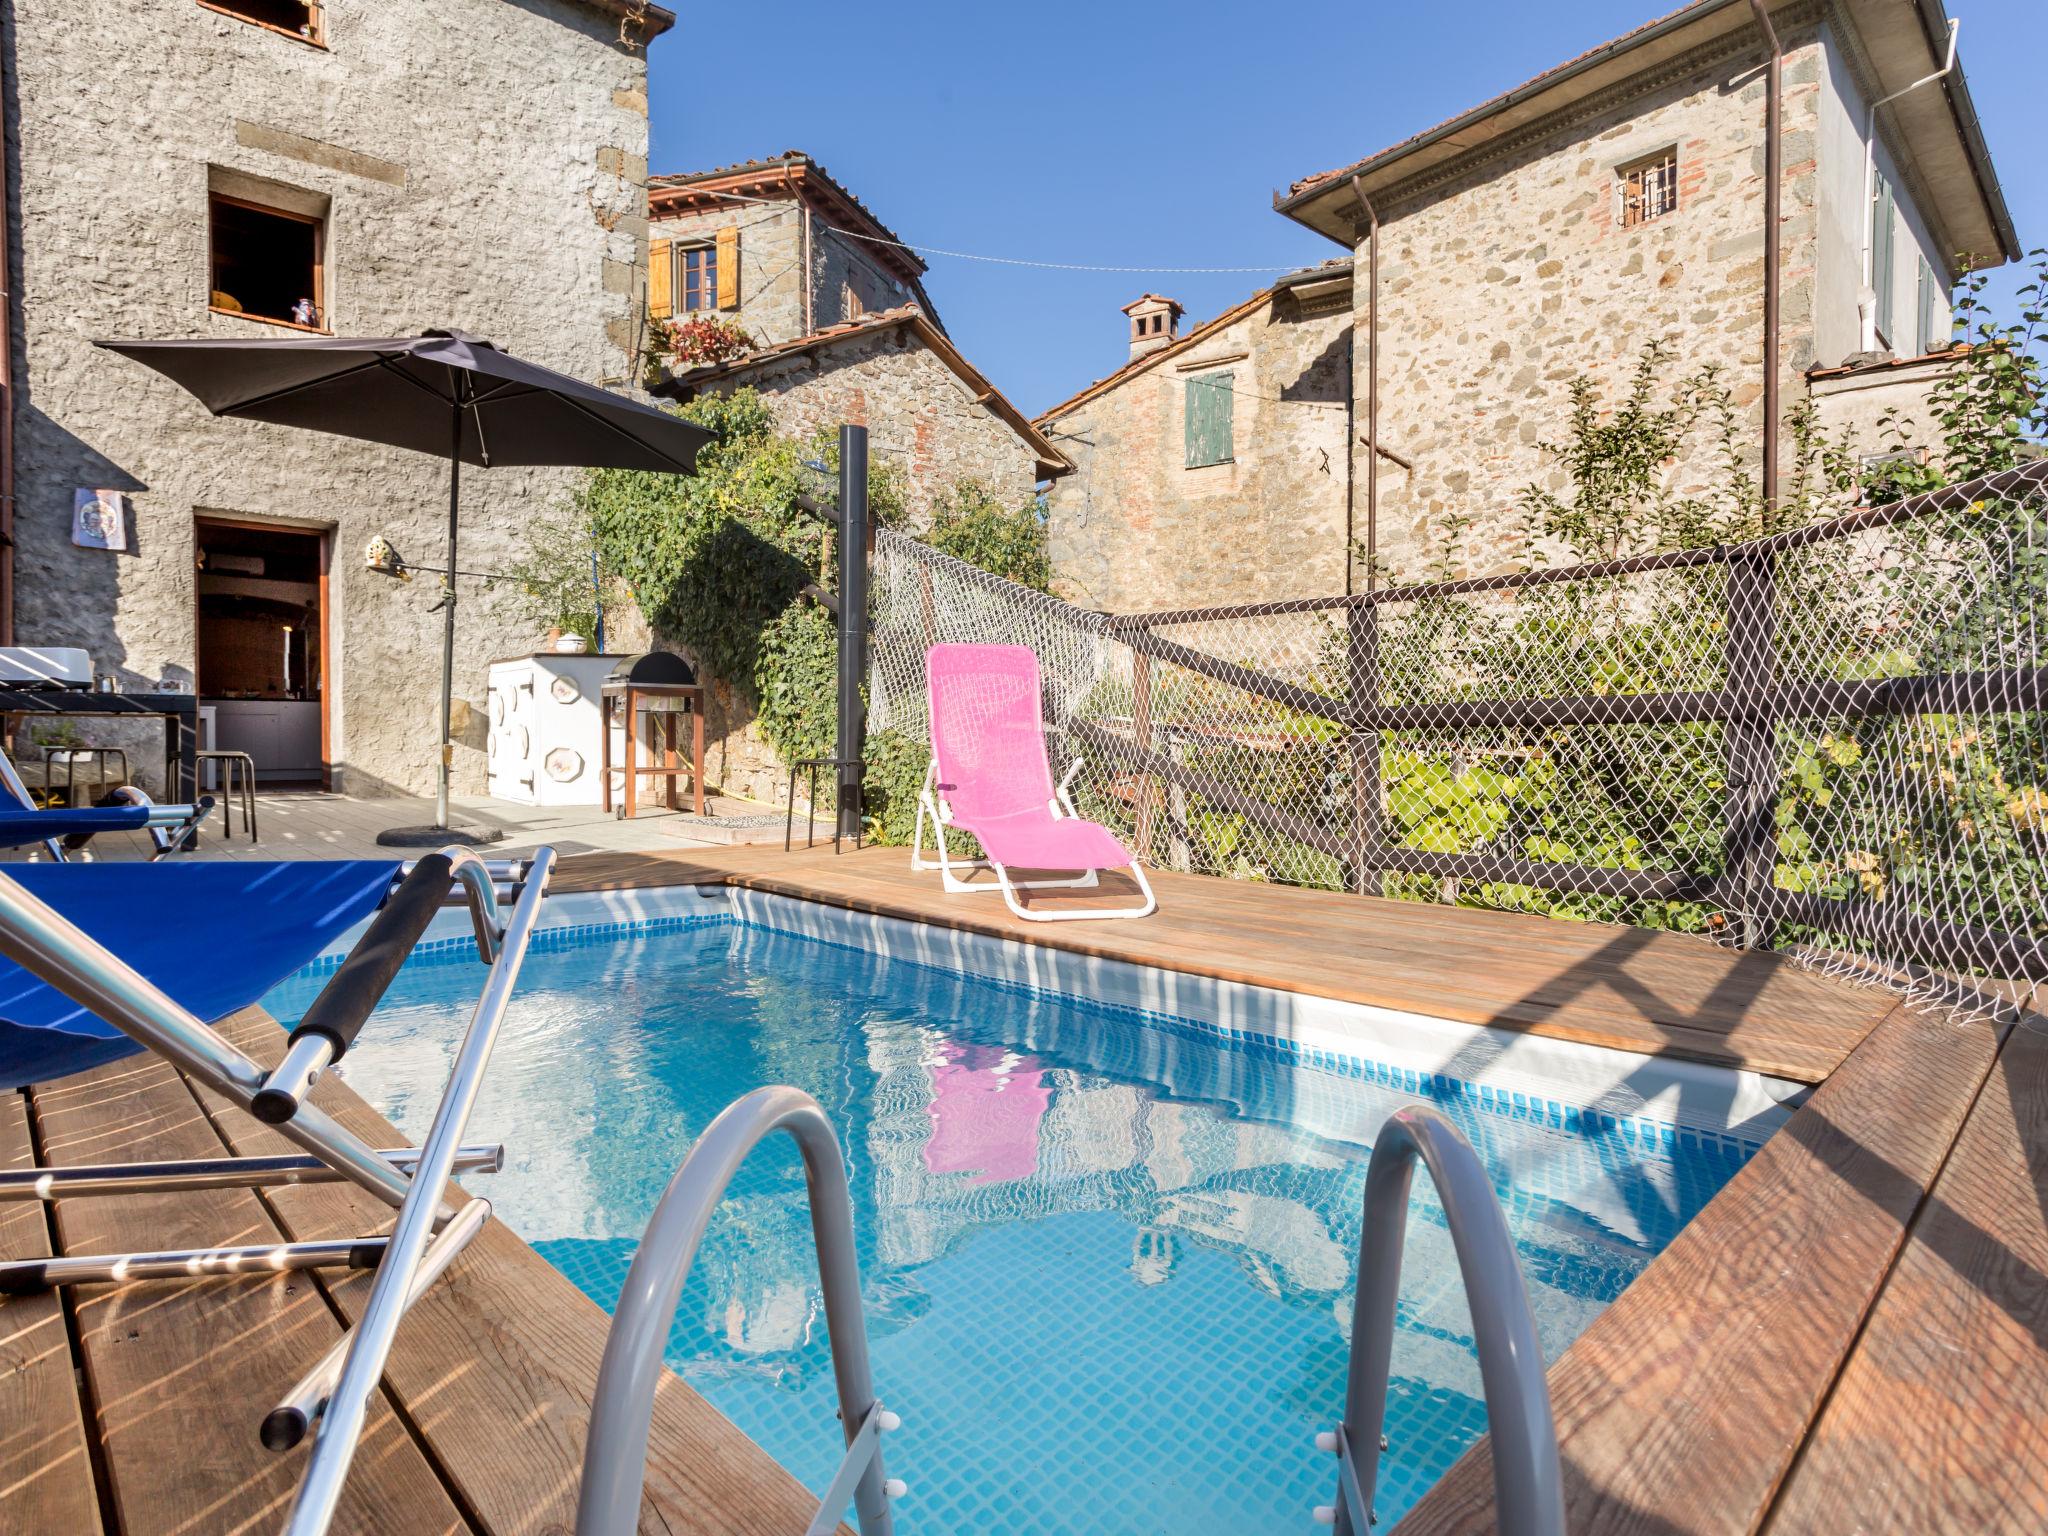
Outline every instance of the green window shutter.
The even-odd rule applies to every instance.
[[[1876,297],[1875,314],[1877,329],[1888,345],[1894,339],[1894,255],[1896,216],[1894,189],[1889,181],[1881,175],[1877,177],[1871,212],[1872,222],[1872,287]]]
[[[1940,291],[1936,277],[1930,265],[1923,256],[1919,263],[1917,350],[1921,355],[1932,352],[1945,343],[1948,338],[1937,335]]]
[[[1185,386],[1185,467],[1198,467],[1228,462],[1234,457],[1233,426],[1234,387],[1232,373],[1225,372],[1189,378]]]

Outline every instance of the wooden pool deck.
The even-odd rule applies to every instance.
[[[603,852],[563,862],[556,891],[728,883],[1188,972],[1598,1044],[1747,1068],[1818,1085],[1808,1103],[1551,1369],[1574,1533],[2048,1530],[2048,1020],[1955,1026],[1899,1006],[1887,993],[1820,977],[1773,955],[1740,955],[1685,937],[1161,874],[1159,914],[1139,922],[1023,925],[990,896],[945,896],[897,850]],[[358,1311],[366,1280],[295,1276],[79,1288],[71,1299],[0,1298],[0,1530],[143,1533],[276,1529],[303,1456],[260,1449],[254,1427],[274,1397]],[[493,1223],[405,1325],[338,1531],[550,1533],[572,1529],[575,1485],[605,1316],[513,1234]],[[276,1135],[147,1061],[134,1060],[0,1099],[0,1164],[276,1150]],[[373,1231],[379,1210],[341,1185],[0,1206],[0,1257]],[[673,1377],[659,1399],[643,1531],[781,1533],[802,1530],[811,1502],[781,1468]],[[1410,1535],[1493,1530],[1490,1471],[1482,1441],[1399,1527]],[[331,1077],[315,1095],[362,1133],[397,1144],[376,1114]],[[253,1054],[276,1051],[276,1026],[250,1015],[235,1028]]]

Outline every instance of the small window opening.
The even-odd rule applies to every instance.
[[[1617,224],[1623,228],[1634,227],[1674,211],[1678,206],[1677,151],[1673,147],[1617,169]]]
[[[322,254],[323,224],[316,218],[285,212],[215,193],[210,198],[211,250],[210,309],[314,329],[325,329]]]
[[[312,0],[198,0],[203,7],[314,43],[322,43],[322,5]]]

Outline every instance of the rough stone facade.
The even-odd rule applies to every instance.
[[[913,302],[942,330],[921,281],[925,263],[898,242],[878,220],[804,154],[793,151],[781,157],[713,171],[656,177],[652,213],[656,260],[694,245],[714,247],[721,231],[730,231],[728,250],[738,253],[738,282],[729,305],[712,304],[701,312],[739,323],[759,346],[771,346]],[[673,319],[688,319],[679,257],[677,261]]]
[[[1448,518],[1469,517],[1465,559],[1475,571],[1493,570],[1520,558],[1515,493],[1530,482],[1561,489],[1567,481],[1538,445],[1561,433],[1570,381],[1584,374],[1610,400],[1622,391],[1645,346],[1657,339],[1671,344],[1673,376],[1718,364],[1746,420],[1761,428],[1765,83],[1746,47],[1543,142],[1381,213],[1381,437],[1411,454],[1414,474],[1381,485],[1377,542],[1391,579],[1418,578],[1431,560]],[[1788,399],[1813,360],[1815,140],[1821,54],[1810,29],[1787,44],[1784,97],[1781,366]],[[1628,228],[1615,215],[1616,169],[1675,144],[1679,175],[1677,210]],[[1358,284],[1353,318],[1366,324],[1366,285]]]
[[[1572,379],[1589,376],[1605,401],[1616,399],[1649,342],[1669,344],[1673,379],[1713,364],[1733,391],[1756,463],[1761,459],[1766,109],[1765,50],[1753,32],[1740,32],[1663,63],[1632,92],[1593,97],[1583,111],[1380,193],[1381,441],[1413,459],[1413,473],[1382,477],[1377,538],[1383,569],[1393,581],[1420,577],[1443,549],[1447,522],[1463,519],[1462,568],[1495,571],[1524,557],[1516,495],[1531,483],[1561,490],[1567,477],[1539,446],[1562,435]],[[1827,7],[1791,7],[1778,15],[1783,61],[1780,354],[1782,409],[1802,399],[1809,369],[1838,362],[1857,345],[1863,193],[1863,110],[1842,33]],[[1941,296],[1923,326],[1946,336],[1948,269],[1905,185],[1898,185],[1893,257],[1902,273],[1883,323],[1886,337],[1908,335],[1918,267],[1937,273]],[[1617,216],[1617,188],[1625,167],[1676,149],[1677,209],[1627,228]],[[1355,250],[1354,322],[1362,338],[1368,318],[1364,235]],[[1366,347],[1355,348],[1354,400],[1366,399]],[[1891,151],[1878,145],[1878,172],[1898,181]],[[1363,430],[1353,438],[1354,474],[1363,480]]]
[[[327,0],[322,47],[180,0],[130,0],[115,36],[60,0],[14,0],[5,48],[20,123],[7,125],[19,182],[7,232],[17,254],[17,641],[84,647],[127,687],[194,681],[196,513],[316,528],[330,535],[328,753],[334,786],[355,793],[430,791],[435,763],[441,622],[427,581],[401,586],[364,569],[363,546],[381,532],[412,560],[437,564],[445,538],[446,470],[424,456],[264,425],[214,420],[176,385],[89,344],[93,336],[287,335],[251,318],[210,313],[208,188],[229,185],[275,188],[280,206],[314,206],[324,215],[328,323],[337,334],[391,335],[454,325],[592,382],[626,380],[643,345],[647,38],[670,20],[657,11],[623,44],[621,7],[595,0]],[[456,789],[482,792],[486,660],[530,649],[539,636],[479,586],[466,586],[458,614]],[[571,471],[499,469],[464,475],[462,566],[500,570],[522,554],[523,528],[569,493]],[[126,488],[134,500],[127,550],[75,549],[68,534],[76,487]]]
[[[1590,378],[1601,401],[1615,401],[1651,341],[1670,347],[1669,382],[1713,365],[1732,392],[1755,470],[1761,457],[1767,51],[1748,8],[1733,4],[1678,12],[1375,157],[1296,184],[1276,207],[1352,250],[1347,385],[1315,397],[1350,406],[1348,489],[1302,469],[1324,439],[1294,424],[1309,412],[1253,398],[1240,381],[1235,463],[1188,469],[1181,453],[1187,394],[1161,385],[1202,362],[1183,342],[1130,366],[1042,417],[1078,466],[1051,498],[1056,576],[1072,597],[1115,609],[1263,600],[1342,590],[1368,529],[1366,412],[1371,304],[1366,219],[1351,178],[1361,172],[1379,221],[1379,451],[1377,551],[1384,580],[1416,579],[1437,565],[1458,522],[1458,569],[1490,573],[1524,559],[1520,491],[1567,484],[1542,445],[1565,434],[1573,380]],[[1808,372],[1876,345],[1910,356],[1945,339],[1956,251],[2009,259],[2018,245],[1959,124],[1968,112],[1932,88],[1881,112],[1872,157],[1896,216],[1875,235],[1865,180],[1867,102],[1931,68],[1914,8],[1871,0],[1772,0],[1783,51],[1780,350],[1775,362],[1785,414],[1805,398]],[[1242,352],[1238,373],[1289,378],[1303,366],[1286,329],[1241,307],[1193,333],[1217,356]],[[1631,182],[1668,163],[1675,206],[1640,220],[1621,216]],[[1860,311],[1865,238],[1880,254],[1871,309],[1877,341],[1868,344]],[[1823,403],[1865,455],[1884,445],[1863,436],[1866,414]],[[1706,450],[1686,479],[1716,472]]]
[[[984,401],[920,336],[916,325],[880,323],[822,339],[804,348],[734,369],[697,390],[727,393],[741,387],[754,387],[771,407],[779,431],[796,437],[852,423],[868,427],[871,462],[891,464],[899,473],[911,525],[927,526],[935,503],[963,481],[979,480],[1006,506],[1023,507],[1032,501],[1041,474],[1039,449]]]
[[[1059,594],[1085,606],[1121,612],[1294,598],[1344,590],[1349,466],[1346,453],[1352,345],[1347,284],[1337,301],[1304,299],[1285,287],[1270,289],[1169,345],[1147,351],[1120,372],[1039,418],[1039,424],[1076,466],[1047,495],[1049,549]],[[1229,459],[1190,467],[1184,425],[1190,391],[1225,373],[1231,374]]]

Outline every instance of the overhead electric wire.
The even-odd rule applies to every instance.
[[[1061,262],[981,254],[915,244],[821,224],[817,228],[857,240],[926,255],[1046,270],[1121,274],[1170,275],[1263,274],[1298,270],[1309,264],[1299,261],[1268,265],[1227,266],[1155,266]],[[702,195],[744,202],[768,204],[783,200],[720,192],[709,192]]]

